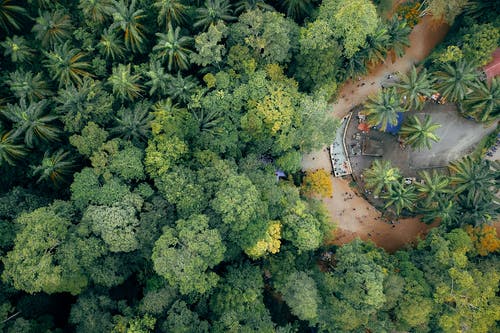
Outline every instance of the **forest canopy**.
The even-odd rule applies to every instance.
[[[390,331],[427,332],[492,332],[500,320],[498,242],[496,234],[480,217],[491,213],[489,209],[465,216],[467,223],[444,223],[416,246],[392,254],[359,239],[341,246],[326,245],[335,224],[316,194],[328,197],[332,192],[330,176],[325,170],[302,173],[301,156],[331,144],[339,125],[328,102],[344,82],[363,74],[388,56],[401,57],[409,43],[410,26],[404,16],[381,14],[379,1],[351,0],[203,0],[0,0],[0,305],[0,330],[7,332],[132,332],[386,332]],[[452,21],[469,23],[431,57],[429,68],[474,61],[477,66],[486,64],[498,40],[498,16],[481,16],[492,9],[480,2],[456,3],[454,11],[444,15],[441,2],[429,1],[428,8]],[[488,122],[499,113],[492,103],[489,112],[471,112],[475,120]],[[497,171],[486,180],[498,184]],[[473,94],[490,93],[487,85]]]

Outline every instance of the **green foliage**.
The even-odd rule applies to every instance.
[[[124,42],[126,47],[133,52],[142,52],[144,45],[144,27],[141,21],[145,18],[144,9],[136,9],[136,0],[131,0],[130,3],[123,0],[117,1],[115,0],[112,2],[113,8],[112,18],[113,16],[113,22],[109,28],[111,30],[120,31],[123,35]]]
[[[365,170],[363,174],[363,179],[367,188],[372,190],[374,195],[378,196],[383,190],[388,191],[392,188],[393,185],[399,182],[401,175],[399,169],[392,167],[390,161],[386,160],[376,159],[372,164],[370,168]]]
[[[190,53],[190,58],[191,62],[201,66],[214,65],[220,63],[226,52],[225,45],[220,43],[227,35],[228,31],[227,27],[221,20],[214,25],[210,25],[207,32],[200,33],[194,38],[196,52]]]
[[[72,26],[71,20],[69,15],[60,10],[57,10],[52,12],[47,11],[39,12],[39,17],[36,18],[36,23],[33,27],[32,30],[35,34],[36,39],[40,41],[42,46],[45,48],[49,46],[53,47],[66,41],[70,38]]]
[[[41,73],[37,73],[35,76],[31,71],[25,72],[20,70],[16,70],[16,71],[9,74],[9,79],[5,81],[9,86],[10,89],[17,98],[22,99],[27,99],[31,102],[35,101],[40,100],[52,94],[48,87],[47,82],[43,78]]]
[[[15,35],[11,37],[7,37],[4,42],[0,42],[0,46],[4,48],[4,57],[10,57],[12,62],[19,62],[21,63],[30,61],[34,55],[34,50],[30,47],[25,38]]]
[[[27,103],[25,99],[21,99],[19,103],[14,105],[8,104],[6,108],[0,110],[0,113],[5,117],[12,122],[13,130],[12,137],[23,136],[24,142],[27,146],[31,148],[41,141],[53,141],[57,140],[60,132],[57,127],[52,124],[58,117],[54,115],[45,115],[45,110],[47,105],[46,100],[35,102]]]
[[[446,63],[441,66],[441,70],[433,74],[436,76],[436,86],[439,92],[452,102],[460,102],[474,89],[478,87],[479,80],[479,76],[474,65],[464,60],[460,60],[453,65]]]
[[[136,250],[139,245],[135,236],[135,231],[140,223],[136,216],[136,212],[134,208],[129,206],[116,206],[112,207],[102,206],[89,206],[84,213],[82,220],[83,223],[89,223],[93,232],[101,237],[108,246],[111,252],[128,252]]]
[[[489,84],[486,82],[481,82],[478,87],[471,92],[462,103],[464,115],[473,117],[476,121],[481,122],[489,123],[500,117],[500,78],[493,78]]]
[[[130,99],[128,100],[133,100],[136,98],[141,96],[142,89],[139,81],[141,78],[139,74],[131,74],[131,69],[130,64],[126,65],[120,64],[116,67],[113,67],[112,71],[112,75],[108,79],[108,83],[112,86],[113,92],[123,100]]]
[[[108,133],[93,122],[89,122],[83,129],[81,135],[74,135],[69,138],[70,143],[77,148],[78,152],[82,155],[89,157],[102,146],[102,145],[106,140],[108,136]]]
[[[17,5],[10,0],[0,0],[0,29],[4,32],[9,32],[11,28],[18,30],[22,27],[18,21],[22,16],[28,16],[28,13],[25,8]]]
[[[292,313],[302,320],[306,320],[313,324],[316,320],[318,315],[318,304],[320,300],[316,283],[306,272],[295,272],[287,276],[282,292],[283,297],[287,304],[290,306]]]
[[[235,19],[235,17],[231,15],[232,11],[231,9],[231,5],[228,0],[205,0],[204,5],[196,9],[197,19],[193,26],[196,28],[200,27],[205,28],[209,27],[210,25],[215,24],[220,20],[225,21],[231,21]]]
[[[332,35],[340,40],[344,49],[343,52],[346,57],[350,58],[362,47],[366,44],[366,37],[371,35],[376,31],[378,20],[375,6],[370,1],[362,0],[346,1],[348,0],[338,1],[330,1],[324,1],[319,9],[318,20],[323,20],[328,23]]]
[[[228,267],[228,271],[215,291],[215,295],[211,298],[210,307],[211,312],[216,320],[213,331],[218,332],[225,332],[229,331],[236,332],[256,331],[263,332],[273,332],[273,324],[271,320],[269,312],[263,302],[263,294],[264,285],[262,277],[257,267],[245,263],[240,266],[236,266]]]
[[[167,318],[162,326],[162,332],[186,333],[190,332],[199,333],[205,333],[209,332],[209,325],[205,320],[200,320],[198,315],[194,312],[189,309],[184,301],[179,300],[171,307],[167,314]]]
[[[22,213],[17,220],[22,229],[16,236],[14,248],[3,259],[4,269],[2,277],[5,282],[12,284],[15,288],[31,293],[43,291],[47,293],[64,292],[70,292],[77,295],[87,284],[85,277],[70,272],[61,264],[60,259],[64,254],[60,247],[67,239],[71,222],[66,216],[58,213],[56,207],[42,207],[30,213]]]
[[[290,60],[292,52],[297,47],[296,42],[298,35],[298,28],[294,22],[283,17],[283,15],[276,12],[254,10],[243,13],[239,18],[237,23],[233,24],[230,34],[230,41],[231,43],[244,45],[248,47],[254,59],[264,64],[277,63],[284,63]]]
[[[425,115],[423,122],[416,116],[411,116],[402,127],[399,133],[404,140],[404,142],[419,150],[425,147],[431,150],[432,141],[439,142],[440,138],[434,133],[441,125],[437,123],[432,123],[430,115]]]
[[[171,24],[168,24],[167,33],[156,33],[158,40],[157,44],[153,48],[153,52],[155,52],[155,56],[162,61],[168,60],[167,63],[167,67],[169,71],[176,70],[185,70],[189,68],[189,55],[192,51],[188,49],[192,42],[192,38],[180,35],[181,28],[179,27],[173,28]]]
[[[168,227],[163,228],[163,235],[156,241],[152,257],[155,271],[160,275],[166,278],[170,284],[177,287],[182,294],[186,294],[195,292],[204,294],[216,286],[218,277],[213,271],[209,270],[222,261],[225,248],[222,242],[218,230],[208,228],[208,218],[203,215],[195,215],[186,220],[177,220],[175,229]]]
[[[157,19],[159,24],[165,23],[167,26],[173,23],[180,24],[186,22],[187,18],[186,16],[186,12],[188,8],[181,0],[155,0],[153,7],[158,9],[158,14]]]
[[[90,64],[86,61],[81,60],[86,56],[86,54],[76,49],[72,48],[68,42],[64,43],[65,44],[55,46],[53,51],[46,52],[45,54],[47,58],[44,62],[46,68],[47,67],[53,80],[57,81],[60,87],[69,85],[72,83],[77,85],[81,85],[83,81],[83,77],[91,77],[92,75],[86,70],[90,68]]]
[[[12,131],[0,131],[0,166],[5,163],[12,165],[14,165],[16,160],[20,159],[27,155],[27,152],[25,148],[22,144],[16,143],[16,137]]]
[[[65,181],[67,176],[72,175],[73,161],[67,159],[69,152],[65,152],[61,149],[51,155],[46,151],[40,165],[33,167],[33,176],[39,176],[37,182],[45,181],[50,179],[53,183],[53,184],[57,185]]]
[[[380,131],[386,131],[388,125],[396,126],[398,122],[398,113],[406,111],[400,103],[401,98],[395,87],[383,90],[375,96],[368,99],[368,102],[365,103],[363,112],[367,117],[367,121],[370,126],[380,126]]]

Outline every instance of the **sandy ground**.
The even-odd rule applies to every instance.
[[[332,244],[343,244],[357,237],[366,240],[370,240],[389,251],[394,251],[414,243],[416,239],[424,237],[432,227],[420,222],[418,218],[401,219],[393,225],[381,218],[381,214],[363,198],[357,195],[349,186],[349,181],[332,177],[334,193],[332,197],[323,200],[331,215],[332,220],[338,227],[332,240]],[[424,17],[422,21],[414,28],[410,36],[411,47],[406,51],[404,58],[398,58],[393,64],[389,58],[382,64],[373,69],[369,75],[345,84],[340,91],[338,100],[332,104],[332,115],[339,118],[345,116],[353,106],[364,102],[369,95],[374,94],[380,89],[381,85],[390,73],[408,71],[413,64],[425,59],[432,50],[445,36],[450,26],[443,24],[437,26],[431,22],[431,17]],[[324,169],[331,172],[331,163],[326,149],[303,156],[302,169]]]

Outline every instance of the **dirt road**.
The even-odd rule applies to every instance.
[[[432,226],[430,227],[420,222],[418,218],[402,219],[392,225],[381,220],[381,214],[363,198],[355,194],[349,186],[348,181],[338,178],[332,178],[334,193],[332,197],[323,200],[329,211],[333,222],[338,225],[333,244],[343,244],[350,241],[356,237],[366,240],[370,240],[389,251],[393,251],[413,243],[417,238],[425,236]],[[444,24],[436,25],[430,17],[424,17],[422,21],[414,28],[410,36],[410,47],[403,58],[399,58],[393,63],[389,59],[372,70],[369,75],[345,84],[338,95],[339,99],[332,104],[332,115],[341,118],[347,114],[353,106],[363,103],[369,95],[377,93],[388,74],[396,72],[407,72],[413,64],[421,61],[426,58],[437,44],[442,41],[449,29],[448,25]],[[331,166],[327,149],[322,150],[305,155],[302,162],[302,169],[324,169],[330,172]]]

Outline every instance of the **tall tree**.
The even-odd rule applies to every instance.
[[[23,63],[24,62],[29,62],[33,57],[35,51],[29,45],[25,38],[21,36],[15,35],[11,37],[7,37],[4,41],[0,42],[0,46],[4,48],[4,57],[10,57],[11,61]]]
[[[177,220],[175,229],[168,227],[164,227],[162,236],[156,241],[152,256],[155,271],[160,275],[164,277],[173,285],[179,288],[181,294],[188,294],[194,292],[205,293],[212,289],[217,284],[218,276],[211,269],[222,261],[225,249],[218,231],[214,229],[209,229],[208,222],[208,217],[201,215],[195,215],[186,220]]]
[[[12,0],[0,0],[0,28],[3,32],[8,33],[12,27],[13,28],[20,31],[21,26],[18,20],[24,16],[28,16],[26,9],[13,3],[12,4]]]
[[[52,79],[58,82],[59,87],[67,86],[73,83],[79,86],[83,83],[83,77],[93,77],[87,70],[91,67],[89,63],[82,59],[87,55],[79,50],[71,47],[69,42],[55,46],[53,51],[46,52],[45,54],[47,58],[44,62],[45,67],[48,69]]]
[[[384,89],[374,97],[370,97],[364,105],[363,113],[367,116],[367,121],[370,126],[380,126],[380,131],[386,131],[387,127],[390,125],[394,126],[398,124],[399,117],[399,113],[406,111],[401,104],[401,97],[393,86],[393,88]]]
[[[408,25],[406,19],[402,18],[401,20],[397,15],[394,15],[389,21],[387,25],[388,41],[388,49],[392,49],[395,56],[399,57],[403,57],[406,48],[410,46],[409,36],[411,29]]]
[[[428,171],[424,171],[420,172],[419,175],[423,182],[416,182],[415,186],[421,197],[425,199],[423,206],[429,206],[436,202],[436,198],[443,194],[447,194],[452,192],[449,186],[450,182],[449,177],[434,170],[431,175]]]
[[[193,39],[194,38],[180,35],[180,27],[173,28],[171,24],[169,23],[166,34],[162,33],[156,33],[158,40],[157,44],[153,48],[153,52],[155,52],[155,56],[162,61],[167,60],[167,67],[169,71],[176,70],[185,70],[189,68],[189,55],[192,51],[188,48],[192,43]]]
[[[478,87],[469,94],[462,103],[464,113],[480,122],[490,123],[496,120],[500,117],[500,79],[498,77],[491,79],[491,83],[481,82]]]
[[[35,146],[40,140],[47,141],[52,141],[57,140],[60,132],[58,128],[51,123],[59,118],[54,115],[46,114],[47,101],[43,100],[39,102],[34,102],[27,104],[26,99],[21,99],[19,103],[14,105],[8,104],[6,108],[1,110],[2,115],[12,122],[14,131],[12,136],[24,136],[24,141],[27,146],[31,148]]]
[[[65,178],[72,174],[73,169],[74,165],[72,160],[68,158],[69,152],[65,152],[61,149],[51,155],[46,151],[40,165],[32,167],[33,175],[38,177],[37,183],[43,181],[50,179],[54,185],[59,185],[68,179]]]
[[[377,159],[372,164],[372,166],[364,171],[363,176],[364,181],[367,188],[372,189],[374,195],[376,196],[380,194],[382,190],[389,191],[394,185],[394,184],[398,183],[401,176],[399,170],[396,168],[392,167],[390,161]]]
[[[323,1],[319,9],[318,20],[324,20],[330,27],[332,35],[341,41],[344,49],[343,52],[346,58],[350,58],[359,50],[366,45],[366,38],[371,35],[376,31],[378,24],[378,18],[375,7],[372,2],[365,0],[347,0],[337,1],[330,0]]]
[[[437,142],[441,139],[434,133],[441,125],[437,123],[432,123],[430,115],[425,115],[424,119],[422,122],[418,116],[412,115],[402,127],[399,133],[402,138],[403,138],[404,142],[419,150],[425,147],[431,149],[432,141]]]
[[[126,65],[120,64],[116,67],[113,67],[112,74],[108,79],[109,84],[112,85],[113,93],[119,96],[123,100],[128,99],[133,100],[141,95],[142,89],[139,83],[140,78],[141,78],[139,74],[132,74],[130,64]]]
[[[400,93],[403,97],[403,101],[407,110],[413,110],[411,109],[421,110],[425,103],[425,98],[431,96],[435,91],[433,87],[434,78],[428,75],[427,70],[424,68],[418,71],[416,67],[413,65],[408,74],[403,73],[398,76],[399,80],[395,85]]]
[[[71,31],[73,27],[69,15],[60,10],[57,10],[52,12],[44,11],[43,13],[39,12],[39,17],[36,18],[36,23],[33,27],[32,30],[35,34],[36,39],[40,40],[43,47],[53,46],[59,43],[63,43],[71,37]]]
[[[130,3],[123,0],[117,1],[113,1],[114,10],[112,15],[114,21],[108,29],[121,31],[123,35],[125,46],[133,52],[142,52],[144,47],[145,37],[144,32],[145,28],[141,22],[145,17],[144,9],[136,9],[136,0],[131,0]]]
[[[417,195],[415,192],[415,186],[411,185],[406,186],[399,182],[394,184],[388,191],[387,193],[382,196],[386,201],[385,208],[393,206],[397,215],[400,215],[403,210],[405,209],[410,211],[414,211],[414,206],[417,199]]]
[[[15,164],[15,160],[20,159],[28,154],[26,150],[24,146],[20,144],[15,141],[16,137],[12,131],[6,131],[2,129],[0,132],[0,166],[6,163],[13,165]]]
[[[284,0],[280,2],[281,8],[289,18],[290,17],[295,20],[299,21],[304,18],[309,16],[314,8],[311,0]]]
[[[478,87],[479,81],[479,75],[474,65],[464,60],[460,60],[453,65],[448,63],[444,63],[439,71],[435,72],[434,74],[436,78],[436,86],[439,92],[447,98],[451,102],[459,102],[465,99],[468,94],[474,89]]]
[[[486,160],[475,160],[470,156],[466,156],[460,160],[450,163],[449,168],[452,174],[451,183],[454,187],[455,194],[465,194],[469,200],[474,200],[479,199],[487,195],[492,188],[498,187],[498,173],[490,169],[490,163]]]
[[[112,1],[110,0],[80,0],[78,7],[83,13],[86,19],[87,19],[98,24],[102,23],[112,14],[113,10]]]
[[[167,27],[173,23],[178,24],[184,24],[187,20],[187,11],[189,7],[184,4],[182,0],[155,0],[153,7],[157,9],[158,13],[157,20],[159,24],[163,24]]]
[[[103,34],[102,32],[101,38],[97,46],[99,50],[106,58],[110,58],[113,60],[118,59],[123,57],[125,48],[121,40],[119,40],[117,35],[115,31],[111,29],[104,29]]]
[[[42,78],[42,73],[38,73],[35,75],[30,71],[26,72],[22,70],[17,70],[9,74],[9,78],[5,82],[9,85],[10,89],[17,98],[22,99],[24,98],[29,100],[31,102],[39,100],[51,95],[52,93],[49,89],[47,82]]]
[[[193,26],[196,28],[200,27],[204,29],[208,28],[212,24],[216,24],[219,20],[226,21],[232,21],[236,19],[232,14],[231,5],[228,0],[206,0],[203,6],[196,9],[197,19]]]

